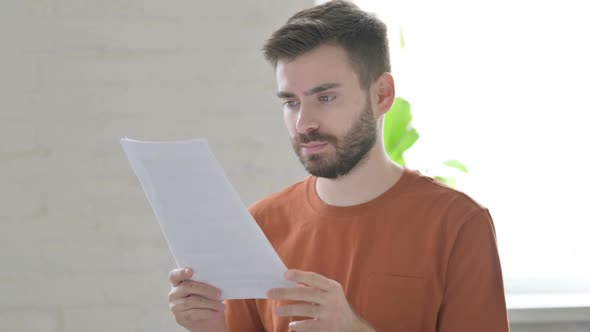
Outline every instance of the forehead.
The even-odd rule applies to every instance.
[[[276,74],[278,87],[280,91],[289,91],[294,93],[298,93],[314,87],[321,84],[332,83],[339,83],[345,86],[354,86],[359,87],[359,85],[356,73],[350,63],[349,57],[343,47],[326,44],[317,47],[291,60],[281,60],[277,63]]]

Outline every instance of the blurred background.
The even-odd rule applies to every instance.
[[[260,51],[265,39],[295,11],[315,5],[313,0],[179,1],[131,0],[74,1],[70,0],[1,0],[0,11],[0,331],[180,331],[168,310],[168,271],[175,266],[152,211],[119,145],[119,138],[166,140],[206,137],[230,179],[247,205],[306,176],[290,147],[275,86],[273,69],[265,62]],[[456,186],[490,208],[495,221],[504,271],[513,331],[590,331],[590,218],[587,211],[590,134],[588,130],[590,60],[589,23],[582,1],[499,1],[357,0],[359,6],[378,15],[388,24],[397,93],[412,105],[413,123],[421,137],[406,155],[407,166],[427,173],[456,177]],[[470,171],[466,174],[441,167],[443,160],[459,159]]]

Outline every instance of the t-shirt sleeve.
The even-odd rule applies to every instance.
[[[263,332],[265,331],[256,306],[255,300],[251,299],[244,300],[225,300],[226,310],[226,324],[229,332]]]
[[[437,332],[469,332],[473,331],[486,332],[509,332],[501,267],[497,247],[494,227],[492,219],[487,209],[484,209],[464,223],[459,231],[449,258],[446,274],[445,290],[439,313]]]

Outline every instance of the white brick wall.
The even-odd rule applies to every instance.
[[[288,146],[278,103],[273,96],[275,91],[274,75],[259,51],[266,37],[294,11],[313,4],[313,0],[186,1],[137,0],[133,1],[112,0],[90,1],[68,0],[2,0],[0,4],[0,331],[88,332],[99,331],[180,331],[169,314],[166,299],[168,291],[167,274],[173,263],[150,208],[119,147],[118,139],[123,136],[144,139],[173,139],[206,137],[247,205],[305,175]],[[585,332],[590,327],[572,324],[569,328]],[[547,331],[566,331],[565,326],[549,326]],[[528,331],[534,327],[519,326],[514,331]]]
[[[120,148],[118,139],[123,136],[153,140],[206,137],[247,205],[305,175],[289,148],[278,101],[274,98],[275,84],[272,68],[265,63],[260,50],[265,38],[295,10],[312,5],[310,0],[273,1],[141,1],[7,0],[0,3],[0,331],[180,331],[167,310],[167,274],[173,263],[152,212]]]

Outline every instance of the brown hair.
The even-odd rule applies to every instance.
[[[354,4],[341,0],[335,0],[299,12],[290,17],[285,25],[273,33],[264,46],[263,51],[265,57],[275,68],[279,60],[290,60],[323,44],[331,43],[343,47],[347,53],[351,63],[359,78],[362,87],[366,88],[383,73],[391,71],[387,35],[387,30],[385,24],[373,15],[363,11]]]

